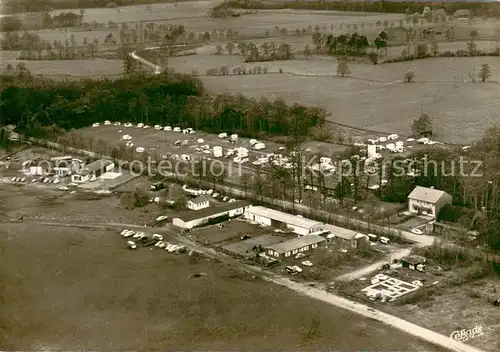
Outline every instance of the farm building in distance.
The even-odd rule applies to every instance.
[[[365,235],[352,230],[347,229],[332,225],[327,224],[323,227],[330,232],[334,239],[335,244],[343,248],[358,248],[364,245],[369,245],[369,238]]]
[[[434,219],[436,219],[438,214],[442,207],[446,204],[452,204],[452,196],[445,192],[431,188],[417,186],[410,194],[408,197],[408,209],[411,214],[424,215],[430,216]]]
[[[405,257],[400,260],[402,267],[420,271],[420,272],[424,272],[425,269],[426,259],[425,257],[415,255],[411,255],[406,257]]]
[[[407,28],[401,27],[392,27],[387,29],[388,38],[391,45],[400,45],[407,42],[408,41],[409,31]]]
[[[238,202],[228,203],[218,207],[211,207],[187,213],[183,215],[173,218],[173,225],[182,229],[189,229],[209,223],[211,219],[214,219],[225,216],[232,218],[243,214],[246,209],[252,205],[248,202],[244,201],[236,201]]]
[[[324,237],[316,235],[310,235],[292,239],[287,241],[274,244],[267,245],[265,248],[267,255],[278,258],[287,257],[298,254],[300,252],[308,251],[308,250],[317,248],[319,244],[327,241]]]
[[[71,181],[74,183],[83,183],[87,182],[94,177],[98,177],[105,173],[110,171],[114,169],[115,165],[113,161],[105,159],[101,159],[86,165],[80,172],[71,175]]]
[[[319,222],[283,212],[260,206],[252,206],[245,211],[244,217],[249,220],[256,222],[262,225],[288,229],[297,234],[303,236],[322,230],[323,224]]]
[[[211,205],[208,198],[204,196],[200,196],[193,199],[188,200],[187,203],[187,208],[193,210],[199,210],[207,208]]]

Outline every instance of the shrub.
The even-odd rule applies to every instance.
[[[405,73],[404,78],[406,82],[412,82],[415,77],[415,73],[413,71],[409,71]]]

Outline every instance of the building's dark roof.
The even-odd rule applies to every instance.
[[[247,212],[258,216],[270,219],[285,224],[302,228],[307,229],[322,225],[321,222],[316,221],[295,215],[279,211],[261,206],[252,206]]]
[[[353,240],[358,233],[358,232],[348,229],[336,226],[335,225],[325,224],[324,228],[329,231],[336,237],[341,238],[347,240]]]
[[[82,171],[82,174],[86,174],[98,171],[103,169],[109,165],[113,163],[113,161],[106,159],[100,159],[98,160],[93,162],[85,166]]]
[[[269,245],[264,248],[270,249],[282,254],[314,244],[320,243],[326,241],[324,237],[317,235],[308,235],[292,239],[288,241],[283,242]]]
[[[415,255],[410,255],[401,259],[402,262],[405,262],[412,265],[425,264],[426,262],[426,258],[421,256]]]
[[[193,199],[190,199],[189,201],[195,204],[199,204],[209,201],[209,199],[207,197],[203,196],[199,196]]]
[[[177,218],[185,222],[188,222],[194,220],[208,217],[212,217],[216,215],[236,209],[246,207],[251,205],[251,203],[244,201],[239,201],[231,203],[227,203],[221,206],[207,208],[196,211],[189,212],[180,216],[177,216]]]

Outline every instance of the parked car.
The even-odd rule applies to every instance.
[[[164,189],[167,187],[167,184],[163,182],[158,182],[151,185],[150,188],[152,191],[156,191]]]
[[[163,248],[159,246],[163,244],[166,242],[164,242],[160,240],[161,241],[159,241],[155,243],[155,247],[156,247]]]
[[[167,242],[165,242],[165,247],[164,245],[165,250],[167,250],[168,251],[171,247],[173,245]]]
[[[297,272],[294,267],[290,266],[286,266],[288,267],[285,267],[284,272],[291,275],[296,275],[297,273]]]
[[[174,252],[179,248],[180,248],[180,246],[173,244],[171,244],[170,248],[168,250],[169,253],[173,253]]]
[[[136,232],[131,230],[127,230],[127,232],[121,236],[125,237],[123,238],[128,238],[135,235],[136,233]]]
[[[298,253],[295,257],[295,259],[300,259],[305,257],[305,254],[303,253]]]
[[[305,261],[301,262],[301,264],[307,267],[312,267],[313,265],[314,264],[310,261]]]
[[[158,241],[159,241],[163,240],[163,236],[158,234],[153,234],[152,238]]]
[[[132,241],[127,241],[127,246],[131,249],[136,249],[137,247],[136,243]]]
[[[251,236],[247,234],[245,234],[240,237],[241,240],[245,240],[251,238]]]
[[[390,239],[386,237],[380,237],[379,239],[380,243],[385,244],[390,244]]]
[[[423,234],[423,230],[422,232],[421,230],[417,228],[413,228],[412,230],[411,228],[411,232],[418,235],[422,235]]]
[[[145,233],[141,232],[137,232],[134,236],[133,234],[133,238],[139,240],[145,237],[146,235]]]
[[[184,245],[182,245],[178,247],[176,251],[178,253],[185,253],[187,249],[188,248]]]

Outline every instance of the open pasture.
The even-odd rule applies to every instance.
[[[236,55],[209,55],[195,55],[172,57],[168,59],[168,66],[172,68],[177,72],[188,73],[192,73],[192,69],[196,69],[199,75],[205,75],[207,69],[219,68],[225,64],[230,69],[243,63],[243,57]]]
[[[311,64],[312,73],[298,68],[294,70],[297,75],[277,74],[229,76],[225,77],[204,77],[203,79],[209,91],[230,93],[236,91],[248,96],[274,98],[281,97],[290,103],[296,102],[309,105],[317,105],[325,107],[332,115],[330,119],[350,126],[406,135],[411,133],[410,123],[423,111],[433,118],[436,140],[452,143],[471,143],[479,137],[485,129],[499,121],[500,101],[500,93],[497,83],[465,83],[461,80],[463,67],[464,77],[468,77],[468,72],[479,67],[483,63],[491,63],[494,77],[498,80],[500,65],[495,62],[495,58],[481,57],[483,58],[429,59],[381,66],[351,65],[352,77],[336,77],[336,62],[325,60],[322,69],[318,69],[319,63]],[[309,65],[306,60],[269,63],[283,68],[285,72],[293,65]],[[414,83],[401,83],[404,73],[411,69],[417,75]],[[321,76],[329,73],[332,76]]]
[[[434,82],[463,83],[465,80],[470,81],[468,73],[473,72],[477,73],[482,64],[489,64],[492,71],[492,76],[491,80],[497,82],[500,78],[500,61],[495,57],[464,57],[462,58],[430,58],[403,62],[374,65],[369,64],[352,62],[348,64],[351,72],[350,77],[361,80],[370,81],[387,84],[396,81],[402,81],[404,74],[410,70],[414,72],[416,76],[414,82]],[[286,73],[304,76],[336,76],[337,60],[332,57],[319,57],[315,56],[308,60],[304,59],[294,60],[259,62],[261,63],[242,63],[243,67],[249,68],[257,65],[268,68],[268,72],[279,72],[280,68]]]
[[[46,40],[50,42],[56,41],[60,41],[64,44],[68,40],[71,44],[71,37],[74,36],[76,43],[80,46],[84,45],[84,38],[87,38],[87,43],[92,43],[96,38],[100,45],[104,44],[106,37],[111,33],[117,42],[119,41],[119,30],[103,29],[89,31],[77,30],[67,29],[69,30],[51,29],[45,29],[36,32],[37,36],[38,34],[42,40]]]
[[[299,29],[318,26],[329,28],[333,25],[337,29],[339,25],[348,23],[360,25],[364,22],[367,26],[376,22],[387,20],[395,23],[405,15],[397,14],[351,13],[334,11],[286,10],[272,11],[262,10],[252,14],[244,15],[238,18],[222,19],[213,19],[208,16],[208,10],[219,1],[209,0],[211,1],[195,1],[150,5],[151,10],[145,5],[131,6],[120,8],[120,12],[116,9],[109,8],[91,9],[86,9],[84,15],[84,21],[89,22],[107,23],[111,21],[119,23],[126,22],[130,23],[141,21],[147,22],[156,21],[176,25],[183,24],[188,31],[203,32],[215,29],[221,30],[225,28],[235,30],[239,33],[248,36],[258,34],[262,35],[267,31],[272,32],[276,26],[283,28],[287,28],[290,32]]]
[[[478,35],[476,39],[485,40],[500,40],[500,20],[496,19],[490,19],[486,21],[480,20],[475,20],[470,23],[465,22],[458,20],[453,20],[442,25],[428,24],[426,26],[434,28],[435,31],[441,31],[444,33],[448,27],[453,27],[455,35],[455,40],[470,40],[471,38],[470,34],[472,30],[476,30]],[[446,38],[444,35],[442,37]]]
[[[439,349],[382,324],[294,293],[282,287],[273,285],[236,270],[232,267],[203,258],[196,262],[190,261],[188,256],[168,254],[164,250],[140,248],[135,251],[128,251],[123,240],[116,232],[91,231],[74,228],[31,226],[21,223],[2,226],[0,240],[2,250],[0,280],[5,297],[0,314],[2,329],[1,350],[178,350],[180,345],[185,350],[221,350],[250,349],[262,350],[327,349],[333,346],[341,350],[389,350],[433,352]],[[195,273],[207,273],[202,278],[189,279]]]
[[[207,1],[190,1],[175,3],[170,3],[143,5],[127,6],[118,8],[95,8],[85,9],[83,21],[88,22],[108,23],[110,20],[116,23],[131,22],[138,22],[142,21],[147,22],[151,21],[188,18],[206,16],[208,10],[218,1],[212,0]],[[60,13],[69,11],[78,12],[77,10],[58,10],[50,12],[53,16]]]
[[[122,75],[122,60],[108,60],[104,59],[84,60],[17,60],[14,58],[3,59],[0,63],[0,71],[4,71],[9,63],[14,67],[19,63],[24,63],[29,71],[33,74],[42,75],[46,75],[53,78],[69,76],[82,77],[101,77]],[[9,54],[9,56],[14,56],[14,54]]]
[[[439,52],[443,53],[447,51],[454,52],[458,50],[467,50],[467,41],[457,41],[453,42],[439,42],[438,44]],[[410,54],[414,54],[415,49],[412,44],[411,46],[402,45],[400,46],[393,46],[387,48],[387,56],[382,59],[391,59],[403,56],[402,55],[402,52],[405,48]],[[496,48],[500,48],[500,41],[480,41],[476,40],[475,42],[478,50],[488,52],[495,50]],[[431,48],[429,45],[429,52]]]

